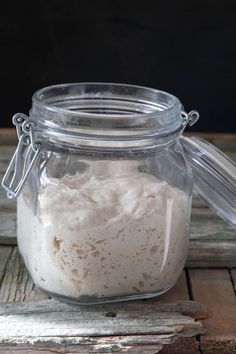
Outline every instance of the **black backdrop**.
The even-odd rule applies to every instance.
[[[56,83],[90,81],[122,82],[150,86],[168,91],[179,97],[187,110],[198,109],[202,118],[192,130],[219,132],[236,132],[236,102],[235,98],[236,88],[236,0],[176,0],[136,1],[48,0],[14,1],[0,0],[0,11],[0,126],[11,126],[11,115],[19,111],[27,113],[30,107],[32,93],[39,88]]]

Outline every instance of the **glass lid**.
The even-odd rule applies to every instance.
[[[181,142],[187,156],[191,164],[193,172],[194,188],[195,193],[202,199],[222,218],[231,224],[236,227],[236,164],[218,149],[213,145],[202,139],[195,137],[188,138],[181,136]]]

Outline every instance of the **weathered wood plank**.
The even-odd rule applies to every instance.
[[[49,345],[35,348],[35,346],[29,347],[18,345],[13,347],[8,345],[4,346],[5,347],[0,346],[0,352],[3,353],[37,353],[41,352],[46,353],[56,352],[61,353],[88,353],[88,351],[95,352],[101,352],[103,353],[112,351],[115,352],[138,352],[143,353],[145,348],[147,353],[157,353],[161,347],[158,344],[158,340],[153,336],[145,335],[145,337],[139,336],[135,336],[135,346],[132,342],[132,336],[118,337],[105,337],[94,342],[85,343],[77,345],[68,346],[63,344],[58,345],[57,347]],[[21,275],[22,269],[18,272],[17,270],[22,263],[15,249],[7,268],[3,286],[5,289],[5,300],[10,298],[11,300],[15,298],[26,301],[30,299],[36,300],[41,298],[36,296],[35,295],[35,289],[32,290],[32,282],[28,282],[29,278],[24,275]],[[195,338],[188,338],[183,342],[182,337],[177,343],[179,348],[183,348],[185,343],[187,343],[189,350],[188,354],[199,354],[197,351],[193,350],[197,345]],[[14,287],[9,286],[9,279],[18,284]],[[172,352],[167,353],[180,353],[175,350],[175,344],[171,344]],[[8,273],[12,274],[13,271],[16,276],[7,276]],[[11,290],[11,296],[6,296]],[[187,310],[182,304],[182,310]],[[146,344],[146,349],[142,343],[142,341]],[[181,284],[177,287],[181,290]],[[23,272],[26,271],[23,266]],[[47,296],[40,292],[43,296]],[[146,307],[146,303],[142,305]],[[180,298],[175,299],[180,301]],[[0,249],[1,252],[3,246]],[[201,312],[201,309],[197,310]],[[155,349],[152,349],[153,345]]]
[[[16,214],[15,212],[11,212],[1,211],[0,214],[0,244],[11,245],[15,245],[16,243]]]
[[[1,181],[6,171],[9,164],[10,159],[9,161],[9,159],[4,160],[6,159],[2,160],[0,160],[0,171]],[[1,151],[1,147],[0,145],[0,149]]]
[[[236,228],[232,226],[213,213],[209,208],[194,208],[192,211],[190,230],[190,236],[191,240],[196,240],[200,239],[205,240],[214,240],[212,239],[219,240],[224,239],[231,240],[235,240],[236,234]]]
[[[4,276],[2,280],[0,291],[0,302],[23,301],[41,300],[50,298],[45,294],[43,293],[35,287],[31,278],[23,263],[23,261],[18,251],[17,247],[15,247],[12,253],[8,263],[5,268],[5,272]],[[3,247],[1,245],[0,250],[2,251]]]
[[[189,271],[191,280],[193,296],[195,300],[202,301],[202,303],[206,305],[209,314],[208,318],[204,321],[204,326],[207,330],[207,333],[201,337],[200,347],[203,354],[228,353],[232,353],[236,352],[236,298],[228,270],[224,269],[207,269],[203,270],[199,269],[194,269]]]
[[[102,340],[98,338],[94,344],[87,344],[82,343],[79,345],[71,345],[63,344],[56,346],[57,345],[37,346],[27,346],[19,344],[16,346],[8,345],[6,346],[0,345],[0,354],[16,354],[20,353],[25,354],[36,354],[40,353],[47,354],[75,354],[108,353],[128,353],[135,354],[139,353],[146,354],[157,354],[162,347],[158,342],[145,345],[140,343],[135,345],[129,344],[129,336],[123,337],[118,337],[117,340],[112,337],[108,337],[103,339]],[[172,354],[180,354],[177,352],[172,352]],[[190,354],[196,354],[194,353],[187,353]],[[3,349],[6,348],[6,351]]]
[[[1,354],[19,354],[37,354],[41,353],[46,354],[80,354],[103,353],[126,353],[135,354],[139,353],[146,354],[157,354],[162,347],[158,343],[149,345],[138,344],[134,346],[126,344],[120,343],[109,344],[101,343],[91,345],[67,345],[63,344],[59,346],[51,345],[37,347],[33,346],[27,346],[22,345],[12,346],[4,346],[0,345]],[[172,352],[172,354],[180,354],[177,352]],[[119,337],[120,342],[123,339]],[[194,353],[187,353],[190,354],[196,354]],[[106,338],[104,342],[107,342]],[[6,350],[3,349],[6,348]]]
[[[143,303],[142,301],[86,307],[68,305],[54,300],[43,300],[45,301],[2,304],[0,306],[0,344],[2,349],[7,348],[17,349],[28,351],[31,347],[36,352],[45,348],[52,348],[56,352],[70,348],[67,353],[76,348],[78,353],[97,352],[128,352],[157,353],[163,345],[171,342],[180,337],[190,337],[198,333],[203,333],[204,330],[200,322],[182,314],[187,312],[192,314],[206,310],[198,303],[190,301],[174,303],[150,302]],[[109,316],[112,310],[113,316]]]
[[[0,187],[0,213],[8,211],[16,213],[16,199],[12,198],[12,199],[7,198],[5,190],[2,190],[4,189]],[[1,173],[0,175],[0,183],[1,181]]]
[[[218,267],[216,268],[223,267],[236,267],[236,256],[235,258],[236,250],[236,242],[229,240],[226,238],[221,240],[205,240],[201,239],[197,240],[191,240],[190,243],[188,258],[187,263],[187,267],[192,268],[198,267],[199,268]]]
[[[10,258],[12,251],[12,247],[6,246],[1,246],[0,249],[0,288],[4,277],[6,269],[7,264]]]
[[[59,318],[63,319],[64,323],[69,323],[69,326],[73,327],[72,319],[77,319],[81,322],[87,322],[91,320],[95,323],[99,323],[100,319],[107,324],[108,329],[104,328],[91,328],[94,334],[104,334],[107,330],[109,333],[109,327],[116,327],[119,322],[132,319],[135,321],[131,324],[136,328],[139,319],[146,319],[152,328],[153,326],[152,318],[157,323],[162,325],[160,331],[166,331],[162,334],[176,333],[174,329],[166,328],[165,325],[171,323],[178,323],[182,320],[185,325],[187,323],[192,324],[192,317],[199,317],[198,313],[206,313],[205,307],[196,301],[180,301],[169,303],[158,301],[149,301],[145,302],[141,301],[124,302],[109,304],[83,306],[68,304],[54,300],[42,300],[44,301],[28,302],[0,303],[0,315],[2,319],[11,316],[13,322],[18,320],[21,315],[23,320],[28,319],[27,322],[33,319],[37,312],[37,319],[45,317],[48,322],[48,331],[54,331],[50,321]],[[193,328],[202,328],[201,323],[197,321],[193,324]],[[81,327],[78,334],[82,336],[86,334],[85,328]],[[147,328],[140,328],[140,332],[147,333]],[[124,329],[116,328],[119,332]],[[183,316],[186,312],[189,316]],[[54,334],[58,332],[57,327]],[[68,330],[64,326],[63,330]],[[40,326],[37,330],[36,331],[40,330]]]
[[[189,270],[194,300],[201,301],[207,308],[209,312],[209,316],[204,322],[204,324],[208,330],[207,336],[218,335],[223,335],[236,336],[236,299],[229,273],[227,269],[191,269]]]
[[[190,236],[189,253],[187,263],[187,267],[232,267],[236,266],[236,229],[215,215],[210,209],[204,208],[194,208],[192,212],[190,231]]]

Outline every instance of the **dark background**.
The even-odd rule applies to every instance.
[[[218,132],[236,132],[236,102],[235,98],[236,88],[236,0],[216,0],[128,1],[55,0],[19,1],[1,0],[0,5],[0,119],[0,126],[11,126],[11,117],[16,112],[28,112],[31,104],[31,96],[35,90],[51,84],[67,82],[97,81],[122,82],[143,85],[161,89],[174,94],[180,98],[186,110],[198,109],[202,118],[191,130]]]

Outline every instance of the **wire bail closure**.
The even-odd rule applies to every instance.
[[[198,112],[195,110],[193,110],[188,113],[184,111],[184,108],[181,112],[181,114],[183,118],[183,124],[185,128],[187,126],[185,125],[193,126],[198,120],[200,116]]]
[[[30,120],[28,116],[22,113],[16,113],[12,119],[13,123],[16,127],[17,134],[18,138],[18,144],[14,154],[12,158],[5,174],[2,181],[2,186],[7,192],[8,198],[14,198],[18,197],[39,155],[41,148],[41,144],[35,141],[34,129],[37,124]]]

